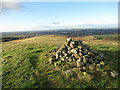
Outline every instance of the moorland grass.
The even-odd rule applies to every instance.
[[[119,82],[120,78],[116,77],[118,78],[114,79],[104,74],[102,71],[109,69],[113,70],[118,71],[118,65],[119,61],[118,58],[119,54],[118,53],[120,52],[117,45],[107,44],[106,43],[102,44],[98,42],[95,44],[85,41],[91,48],[92,49],[99,52],[104,54],[105,56],[105,62],[108,64],[103,68],[101,70],[102,75],[95,75],[97,76],[92,79],[91,78],[89,75],[84,76],[76,71],[74,71],[71,75],[65,76],[64,73],[63,69],[69,69],[69,67],[65,66],[63,62],[62,68],[57,67],[55,68],[54,69],[54,65],[46,64],[50,56],[49,55],[48,51],[49,51],[60,46],[64,43],[66,38],[60,37],[61,36],[47,35],[44,36],[37,37],[30,39],[21,41],[7,42],[2,43],[3,48],[2,49],[2,80],[3,88],[118,88],[119,86]]]

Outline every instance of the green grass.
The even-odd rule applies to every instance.
[[[86,37],[88,36],[82,37],[85,39],[89,39],[93,40],[91,39],[100,40],[107,40],[112,41],[117,40],[117,42],[119,38],[120,40],[120,35],[115,35],[117,34],[113,35],[115,34],[111,35],[91,35],[91,37]]]
[[[120,39],[120,36],[118,35],[95,35],[97,38],[101,38],[105,40],[113,40]]]
[[[92,79],[91,80],[91,76],[87,75],[83,76],[82,74],[77,72],[77,70],[74,70],[71,74],[67,76],[65,75],[65,71],[62,69],[69,69],[69,67],[63,63],[62,68],[58,67],[54,68],[54,65],[46,64],[44,63],[48,61],[49,56],[48,51],[49,51],[60,46],[65,42],[65,38],[57,36],[39,36],[41,37],[32,38],[34,39],[24,41],[16,42],[8,42],[1,44],[3,45],[2,60],[2,78],[3,88],[89,88],[87,87],[92,88],[117,88],[119,87],[118,83],[119,83],[120,78],[112,79],[114,78],[108,77],[106,76],[108,75],[102,75],[105,73],[102,73],[103,69],[111,69],[117,71],[118,71],[118,52],[120,52],[117,46],[117,45],[97,44],[92,44],[88,42],[84,42],[91,46],[91,49],[95,50],[99,52],[104,53],[105,57],[106,57],[105,61],[108,65],[107,64],[105,68],[101,68],[101,75],[98,75]]]

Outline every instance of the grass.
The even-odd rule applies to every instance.
[[[97,35],[85,36],[82,38],[94,40],[93,39],[99,40],[103,40],[116,41],[117,39],[117,42],[119,38],[120,40],[120,35],[118,34],[119,35],[114,34],[116,35],[112,34],[114,35]]]
[[[64,70],[62,69],[69,69],[69,67],[65,66],[63,62],[62,68],[56,67],[55,69],[54,66],[55,65],[45,64],[48,60],[49,58],[48,50],[49,51],[60,46],[65,42],[66,38],[67,37],[63,37],[52,35],[44,35],[46,36],[35,37],[30,39],[11,41],[13,42],[6,42],[2,43],[3,48],[2,53],[2,78],[3,88],[118,88],[119,86],[119,82],[120,78],[118,78],[114,79],[105,75],[104,76],[101,68],[101,75],[98,75],[92,79],[91,80],[91,76],[87,75],[84,76],[76,70],[72,70],[74,71],[69,75],[66,75]],[[104,54],[106,58],[105,60],[108,65],[106,65],[106,67],[104,69],[111,69],[117,71],[118,71],[118,52],[120,52],[117,45],[109,44],[110,45],[107,44],[109,41],[105,43],[96,42],[93,40],[92,42],[86,41],[84,42],[87,44],[94,50],[95,50]],[[111,43],[116,43],[117,41],[113,42]]]

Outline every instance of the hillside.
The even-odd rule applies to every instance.
[[[85,77],[80,79],[75,75],[72,76],[74,77],[68,78],[62,75],[62,72],[56,68],[57,69],[50,69],[54,66],[48,64],[44,64],[48,61],[49,57],[49,56],[48,52],[53,49],[61,46],[65,42],[67,37],[52,35],[43,35],[45,36],[40,36],[26,39],[10,41],[11,42],[5,42],[1,43],[2,45],[2,80],[3,88],[89,88],[87,87],[92,88],[118,88],[119,86],[118,82],[120,79],[118,77],[114,79],[110,77],[105,76],[101,77],[98,75],[92,79],[89,79],[92,77]],[[94,50],[102,53],[105,55],[106,61],[107,64],[105,68],[112,70],[111,69],[118,71],[118,62],[119,64],[118,58],[119,52],[120,52],[118,48],[118,43],[117,39],[112,40],[111,37],[108,41],[108,39],[102,39],[98,40],[98,39],[95,40],[91,39],[88,37],[78,38],[80,37],[75,37],[72,39],[79,39],[84,41],[84,43],[90,46],[90,48]],[[101,69],[102,72],[105,69]]]

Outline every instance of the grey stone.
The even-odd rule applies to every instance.
[[[104,58],[104,55],[100,53],[99,56],[102,58]]]
[[[83,62],[79,59],[75,62],[77,63],[77,67],[84,66],[84,62]]]
[[[83,58],[83,62],[86,63],[87,63],[88,59],[89,58],[84,57],[86,58]]]
[[[54,66],[57,67],[57,63],[54,63]]]
[[[71,50],[73,48],[69,47],[68,46],[68,50]]]
[[[67,41],[68,42],[72,41],[72,38],[68,38],[66,39]]]
[[[56,59],[60,58],[59,57],[59,53],[56,53]]]
[[[82,47],[82,46],[78,46],[78,47],[81,51]]]
[[[72,62],[72,59],[70,58],[67,60],[70,62]]]
[[[88,73],[84,72],[83,71],[83,75],[86,75]]]
[[[55,62],[55,58],[51,58],[53,57],[49,58],[49,63],[52,64],[53,62],[54,60]]]
[[[61,61],[65,61],[65,58],[61,58]]]
[[[94,70],[95,67],[93,65],[89,65],[89,68],[90,70]]]
[[[78,53],[79,56],[82,57],[83,57],[83,54],[82,53]]]
[[[79,59],[81,57],[77,54],[72,54],[74,58]]]
[[[77,50],[76,49],[72,49],[71,52],[77,54]]]
[[[66,57],[67,60],[69,57]]]
[[[81,65],[81,60],[79,59],[75,62],[77,62],[77,67],[80,67]]]
[[[100,67],[102,65],[99,64],[95,64]]]
[[[101,66],[102,65],[105,65],[105,62],[104,61],[100,61]]]
[[[68,76],[71,74],[71,70],[68,70],[64,73]]]
[[[113,78],[116,78],[118,76],[118,72],[114,71],[110,72],[110,73]]]
[[[66,53],[63,55],[66,57],[69,55]]]
[[[82,67],[84,71],[86,68],[86,67]]]

